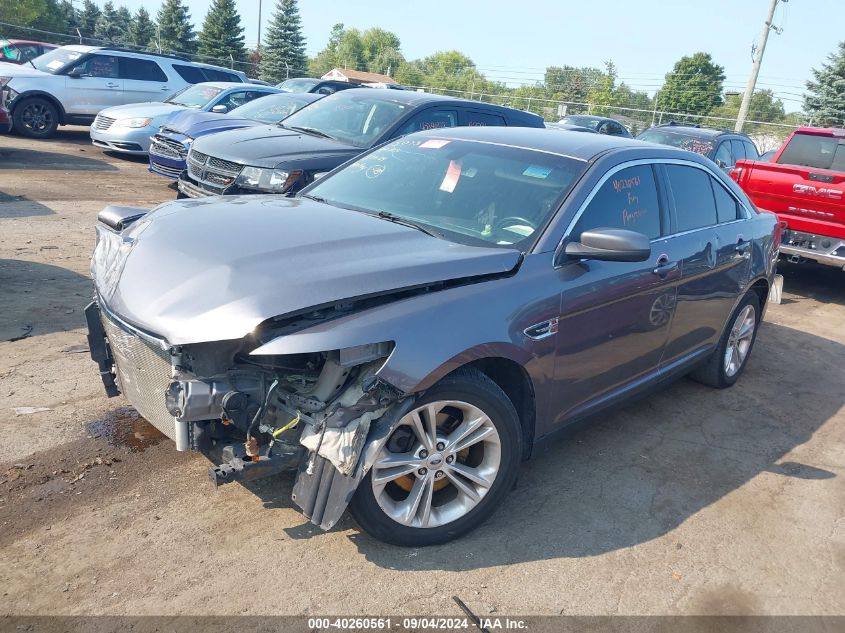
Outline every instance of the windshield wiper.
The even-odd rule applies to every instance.
[[[305,194],[301,196],[303,198],[312,200],[321,203],[328,204],[325,198],[308,194]]]
[[[322,131],[315,128],[309,127],[287,126],[281,126],[292,130],[304,132],[310,134],[321,137],[326,138],[333,140],[337,140],[336,138]]]
[[[414,228],[430,236],[442,239],[443,235],[425,225],[415,222],[407,218],[384,211],[379,211],[379,212],[369,214],[383,219],[402,225]]]

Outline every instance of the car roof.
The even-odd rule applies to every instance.
[[[729,130],[714,128],[702,127],[698,127],[694,125],[687,125],[675,123],[670,123],[652,127],[648,129],[659,129],[665,131],[675,130],[687,134],[692,134],[704,138],[714,138],[725,135],[730,135],[748,138],[745,134]]]
[[[545,128],[538,128],[495,126],[480,126],[476,127],[466,127],[444,128],[415,133],[414,136],[434,137],[444,139],[477,141],[556,154],[585,161],[589,161],[601,154],[616,150],[653,150],[656,156],[675,157],[687,157],[690,153],[685,151],[623,137],[617,136],[561,130],[551,133]]]
[[[617,120],[610,117],[601,116],[589,114],[572,114],[564,116],[562,120],[570,118],[588,118],[596,120],[605,121],[609,121],[618,122]]]
[[[227,82],[213,81],[211,82],[200,82],[193,85],[199,85],[217,88],[224,90],[235,88],[242,89],[246,86],[251,90],[275,92],[275,88],[271,86],[266,86],[258,84],[239,82]]]
[[[5,39],[11,44],[15,44],[38,45],[45,46],[53,48],[57,48],[59,45],[49,43],[40,41],[20,39]]]

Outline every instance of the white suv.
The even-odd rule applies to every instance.
[[[58,48],[21,65],[0,62],[0,106],[5,104],[11,112],[14,129],[20,134],[34,138],[46,138],[52,135],[60,124],[89,125],[100,110],[112,106],[148,101],[159,101],[190,84],[209,81],[249,82],[243,72],[192,62],[179,56],[138,52],[119,48],[72,45]]]

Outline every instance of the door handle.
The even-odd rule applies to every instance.
[[[169,87],[165,86],[161,88],[161,91],[169,91]]]
[[[119,87],[119,84],[110,82],[105,85],[110,88],[115,88]]]
[[[750,257],[751,242],[744,241],[740,240],[737,244],[735,248],[736,252],[740,254],[744,258]]]
[[[657,259],[656,266],[652,272],[660,277],[664,277],[678,269],[678,261],[670,262],[668,255],[663,254]]]

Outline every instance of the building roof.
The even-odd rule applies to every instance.
[[[375,83],[396,84],[397,82],[390,76],[381,74],[348,69],[334,68],[322,76],[321,79],[331,79],[361,83]]]

